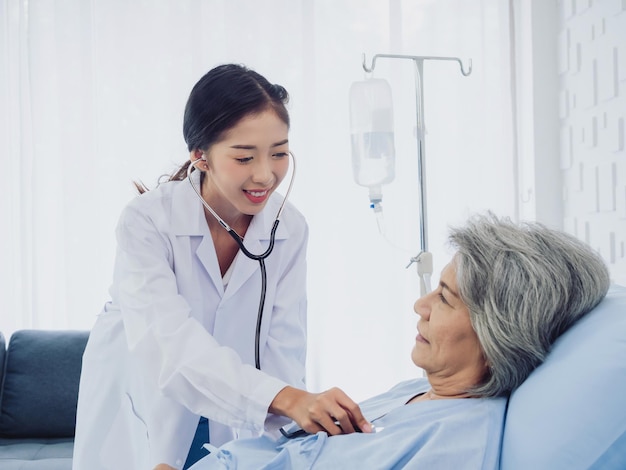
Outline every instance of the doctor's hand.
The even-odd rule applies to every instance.
[[[305,431],[313,434],[323,430],[330,435],[347,434],[357,431],[368,433],[372,431],[372,425],[364,418],[358,405],[338,388],[333,388],[321,393],[310,393],[293,387],[287,386],[278,393],[270,405],[269,412],[291,418]]]

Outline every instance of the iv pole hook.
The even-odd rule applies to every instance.
[[[370,73],[374,71],[377,58],[396,58],[409,59],[417,61],[430,60],[443,60],[454,61],[458,63],[460,67],[460,70],[463,76],[469,76],[472,71],[472,59],[469,59],[467,71],[461,59],[454,57],[430,56],[411,56],[407,55],[385,54],[377,54],[373,56],[370,68],[366,65],[366,55],[362,54],[363,60],[362,65],[365,72]]]

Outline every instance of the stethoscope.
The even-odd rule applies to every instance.
[[[275,242],[275,235],[281,214],[291,191],[295,176],[296,166],[294,153],[289,152],[293,163],[291,179],[287,190],[281,205],[277,213],[271,232],[269,246],[262,254],[255,254],[250,252],[244,245],[243,238],[220,217],[209,205],[203,198],[199,189],[193,181],[191,174],[196,164],[207,161],[203,158],[190,163],[187,170],[187,177],[192,187],[204,206],[215,218],[237,243],[241,251],[249,258],[253,260],[259,261],[261,273],[261,292],[255,334],[255,367],[260,370],[260,340],[261,326],[266,294],[267,282],[267,278],[265,264],[264,260],[272,253]]]

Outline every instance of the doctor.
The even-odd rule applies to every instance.
[[[366,432],[370,429],[358,406],[337,388],[318,394],[304,392],[306,345],[306,247],[309,230],[303,217],[291,204],[284,205],[271,254],[265,259],[266,283],[263,290],[260,262],[246,257],[225,226],[237,232],[251,254],[264,253],[269,246],[274,219],[284,201],[275,191],[287,173],[289,164],[287,93],[283,87],[272,84],[256,72],[239,65],[227,64],[212,69],[193,87],[185,109],[183,131],[191,157],[169,180],[150,191],[138,184],[141,195],[130,202],[121,215],[116,232],[118,245],[110,301],[105,305],[94,326],[85,351],[79,393],[73,466],[74,470],[121,469],[150,469],[162,462],[178,470],[194,462],[187,458],[201,416],[209,419],[209,432],[198,440],[218,446],[234,438],[254,436],[283,425],[287,416],[310,432],[351,433],[357,427]],[[258,370],[255,366],[257,313],[262,289],[265,294],[258,340]]]

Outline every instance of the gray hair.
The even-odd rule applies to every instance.
[[[451,230],[450,244],[458,250],[455,256],[458,293],[468,308],[472,325],[482,346],[489,371],[483,382],[469,391],[475,396],[496,396],[508,394],[521,384],[535,368],[543,362],[555,340],[579,319],[599,303],[607,293],[610,282],[608,269],[600,256],[585,244],[572,236],[546,227],[538,223],[515,224],[507,218],[499,218],[490,213],[472,218],[465,226]]]

